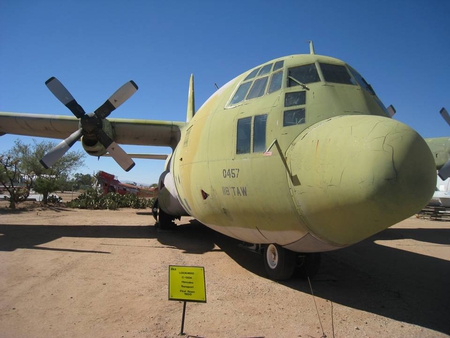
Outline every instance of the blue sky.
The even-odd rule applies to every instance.
[[[189,75],[194,72],[197,108],[215,91],[214,84],[222,85],[246,70],[277,57],[293,54],[309,53],[308,40],[314,40],[316,53],[341,59],[353,66],[370,82],[385,105],[393,104],[397,110],[395,118],[413,127],[424,137],[449,136],[450,130],[439,114],[439,109],[445,105],[450,111],[450,0],[401,1],[246,1],[114,1],[44,1],[4,0],[0,3],[0,111],[72,115],[53,95],[43,83],[52,75],[60,79],[86,111],[93,111],[127,80],[134,79],[140,90],[113,113],[112,117],[181,121],[185,120]],[[121,179],[150,184],[156,182],[164,166],[163,161],[136,160],[136,167],[126,174],[111,158],[86,157],[84,167],[77,172],[90,173],[100,170],[111,172]],[[123,146],[129,152],[167,153],[170,149]],[[8,150],[17,136],[0,136],[0,153]],[[31,137],[20,137],[24,142],[31,143]],[[72,149],[81,150],[81,145],[77,144]]]

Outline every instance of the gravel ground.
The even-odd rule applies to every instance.
[[[35,207],[13,212],[6,210],[6,202],[1,201],[0,209],[0,337],[178,337],[181,330],[183,302],[168,300],[168,265],[201,266],[205,268],[207,295],[207,303],[187,303],[184,333],[190,337],[450,337],[450,298],[449,294],[450,266],[450,223],[410,218],[371,238],[351,247],[322,255],[322,265],[317,276],[311,280],[314,297],[307,281],[297,278],[281,283],[267,280],[261,256],[242,249],[237,241],[214,232],[190,218],[182,218],[175,233],[161,233],[156,230],[150,210],[93,211]]]

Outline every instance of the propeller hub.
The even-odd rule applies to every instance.
[[[95,134],[97,130],[102,128],[102,121],[94,113],[90,113],[83,116],[80,120],[81,126],[85,135],[88,135]]]

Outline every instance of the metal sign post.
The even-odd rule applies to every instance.
[[[180,335],[184,335],[184,327],[186,307],[186,302],[202,302],[206,303],[206,288],[204,267],[186,266],[179,266],[169,265],[169,300],[183,301],[183,311]]]

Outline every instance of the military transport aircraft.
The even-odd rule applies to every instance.
[[[136,84],[130,80],[94,112],[87,114],[62,84],[53,77],[45,83],[54,94],[76,117],[0,112],[0,134],[14,134],[65,139],[42,159],[43,166],[51,166],[79,139],[89,155],[100,156],[109,153],[126,170],[131,169],[135,162],[117,144],[168,146],[174,150],[167,160],[159,185],[159,225],[164,228],[171,227],[175,218],[190,215],[216,231],[251,244],[263,253],[267,273],[271,279],[285,279],[291,276],[296,265],[308,262],[309,254],[343,248],[358,242],[410,216],[427,204],[433,194],[436,181],[436,165],[427,143],[416,131],[394,119],[377,96],[374,90],[356,70],[341,60],[316,54],[311,43],[310,54],[286,56],[266,62],[241,74],[218,90],[195,112],[193,76],[190,80],[186,122],[178,122],[106,118],[138,89]]]

